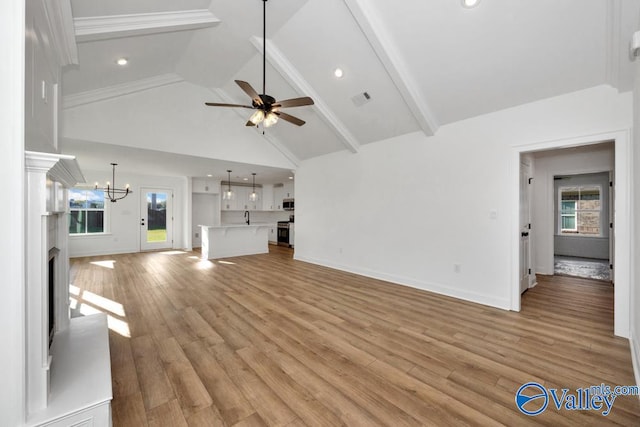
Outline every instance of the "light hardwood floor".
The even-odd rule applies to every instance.
[[[535,380],[548,387],[573,389],[597,384],[630,385],[634,383],[628,341],[613,336],[613,291],[611,285],[581,279],[540,277],[538,286],[524,293],[522,313],[509,312],[296,261],[290,250],[271,246],[271,254],[202,262],[196,253],[175,251],[79,258],[72,259],[71,279],[80,309],[106,311],[111,317],[110,339],[113,383],[113,426],[297,426],[536,425],[599,425],[606,424],[640,425],[640,402],[637,397],[617,397],[610,415],[605,418],[597,412],[548,409],[537,417],[526,417],[515,408],[515,391],[524,383]]]

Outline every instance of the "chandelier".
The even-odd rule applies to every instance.
[[[111,202],[115,202],[124,198],[132,192],[129,187],[127,183],[124,189],[117,189],[115,182],[115,168],[117,165],[117,163],[111,163],[112,167],[112,182],[107,181],[106,187],[102,188],[98,188],[99,185],[96,181],[95,185],[95,189],[104,191],[105,195]]]

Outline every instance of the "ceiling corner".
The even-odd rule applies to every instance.
[[[419,94],[418,88],[402,59],[397,52],[386,30],[374,11],[371,4],[362,0],[344,0],[344,1],[369,43],[380,60],[424,133],[429,136],[433,135],[437,130],[439,125],[429,106]]]

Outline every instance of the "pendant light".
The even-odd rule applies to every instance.
[[[108,180],[105,187],[100,189],[105,192],[105,195],[111,202],[115,202],[124,198],[129,194],[133,192],[130,189],[129,184],[126,184],[125,189],[120,189],[116,188],[115,179],[115,168],[117,165],[117,163],[111,163],[112,167],[112,185]],[[95,185],[95,189],[98,190],[98,184],[96,181]]]
[[[227,170],[228,174],[228,185],[227,192],[226,190],[223,194],[223,199],[226,200],[232,200],[233,196],[233,193],[231,189],[231,184],[230,173],[232,172],[231,170]]]
[[[252,173],[253,179],[252,193],[249,196],[249,200],[253,202],[257,201],[257,195],[255,187],[255,179],[256,173]]]

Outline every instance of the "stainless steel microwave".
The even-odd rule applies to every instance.
[[[283,208],[284,210],[293,211],[294,209],[294,199],[292,198],[286,198],[288,199],[283,199]]]

